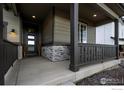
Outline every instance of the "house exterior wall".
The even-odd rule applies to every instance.
[[[124,38],[124,24],[123,26],[120,22],[119,25],[119,36],[120,38]]]
[[[43,23],[42,35],[43,41],[42,43],[45,44],[52,43],[53,39],[52,36],[53,38],[53,33],[52,35],[53,31],[52,32],[53,28],[53,19],[52,12],[51,10],[45,19]]]
[[[55,45],[51,46],[46,46],[42,47],[42,56],[43,56],[51,61],[56,62],[54,61],[59,61],[68,60],[70,57],[70,49],[69,48],[71,47],[67,46],[58,46]]]
[[[20,36],[21,38],[20,34],[21,36],[20,25],[20,17],[18,16],[14,16],[14,14],[11,10],[7,11],[8,10],[3,9],[3,21],[8,23],[7,28],[7,39],[8,41],[20,43],[21,41]],[[15,30],[17,34],[16,37],[11,36],[9,33],[12,29],[16,29]]]
[[[112,22],[110,23],[96,27],[96,44],[107,44],[114,45],[114,39],[110,38],[113,37],[114,37],[115,30],[114,32],[115,28],[114,30],[115,26],[114,28],[114,22]],[[119,38],[124,38],[124,24],[123,26],[120,22],[119,24]],[[123,46],[124,42],[124,41],[120,41],[119,39],[119,44],[122,44]]]
[[[114,22],[111,22],[113,23],[109,23],[101,26],[96,27],[96,44],[107,44],[114,45],[114,40],[110,37],[114,36],[113,32],[114,34]]]
[[[42,56],[46,57],[47,58],[52,61],[59,61],[68,60],[70,57],[69,52],[70,54],[69,50],[70,52],[69,46],[63,45],[59,44],[61,45],[55,45],[55,43],[61,43],[65,44],[66,43],[70,43],[70,22],[68,18],[68,14],[67,16],[66,13],[64,13],[55,9],[55,12],[54,17],[50,17],[49,19],[49,15],[47,19],[46,17],[46,21],[48,21],[49,22],[49,26],[51,26],[47,29],[49,29],[48,33],[47,31],[45,36],[43,33],[43,36],[45,37],[47,34],[50,38],[48,39],[52,40],[53,38],[53,42],[50,41],[46,39],[46,41],[45,43],[51,43],[49,42],[53,43],[50,45],[46,45],[42,47]],[[50,20],[52,20],[53,22],[50,22]],[[53,23],[54,22],[54,25],[52,25]],[[51,33],[52,31],[53,33],[53,34]],[[44,42],[45,38],[43,40]],[[44,31],[45,33],[45,30],[43,30]],[[49,20],[47,20],[48,18]],[[49,32],[49,36],[48,34]]]
[[[4,36],[7,36],[6,39],[11,42],[14,42],[19,44],[18,47],[18,59],[22,59],[22,46],[20,45],[22,40],[21,39],[22,35],[21,37],[22,33],[21,34],[22,30],[22,24],[21,20],[19,16],[15,16],[13,12],[13,11],[10,10],[8,11],[4,9],[3,10],[3,21],[8,23],[7,28],[7,32],[4,34],[8,34]],[[16,37],[15,35],[14,37],[10,35],[10,33],[9,32],[13,29],[15,29],[16,33]]]
[[[94,43],[95,45],[96,39],[96,27],[88,26],[87,29],[87,43]]]
[[[55,14],[53,18],[52,13],[52,11],[50,12],[44,21],[43,26],[43,31],[42,29],[43,33],[43,36],[42,34],[43,40],[43,44],[48,43],[52,43],[52,39],[55,44],[57,42],[62,43],[69,43],[70,45],[70,22],[69,15],[65,12],[67,11],[62,11],[55,9]],[[95,39],[96,35],[96,28],[91,26],[87,26],[87,43],[95,43],[96,41],[96,37]],[[52,33],[53,31],[53,35]]]
[[[55,17],[54,21],[55,19],[54,24],[54,42],[71,43],[70,42],[70,21],[68,13],[66,13],[66,11],[55,10]],[[96,33],[94,32],[96,32],[96,28],[91,26],[87,26],[87,43],[95,43],[96,42],[96,38],[94,37],[96,37]]]
[[[70,59],[70,46],[69,46],[65,44],[70,44],[70,22],[69,15],[66,11],[62,11],[55,9],[55,13],[53,18],[51,14],[45,19],[45,21],[43,27],[43,41],[44,43],[48,43],[52,42],[52,38],[53,39],[53,43],[51,45],[47,45],[42,47],[42,56],[46,57],[47,58],[52,61],[59,61],[66,60]],[[95,27],[89,26],[87,28],[87,43],[95,43],[95,34],[96,36],[95,31],[96,31]],[[58,44],[60,45],[56,45],[56,43]],[[54,25],[51,24],[54,23]],[[52,33],[53,30],[53,35]]]
[[[4,9],[3,10],[3,21],[8,23],[7,26],[7,30],[5,34],[8,34],[4,36],[7,36],[5,37],[8,41],[13,42],[19,44],[18,47],[18,59],[22,59],[22,50],[21,39],[21,35],[22,27],[21,20],[19,16],[15,16],[13,12],[13,11],[10,10],[8,11]],[[16,60],[13,65],[13,67],[11,66],[7,72],[4,77],[5,83],[5,84],[10,85],[10,84],[14,84],[17,82],[12,82],[16,80],[18,68],[17,70],[18,67],[15,67],[15,64],[19,64],[20,63]],[[13,29],[15,29],[16,33],[16,36],[15,37],[11,36],[9,32]],[[11,83],[8,83],[9,82]]]
[[[124,24],[123,26],[120,22],[119,24],[119,38],[124,38]],[[119,41],[120,46],[121,45],[124,45],[124,41]]]
[[[61,11],[57,10],[55,10],[55,14],[54,25],[54,42],[59,42],[70,43],[70,21],[66,12],[65,13]]]

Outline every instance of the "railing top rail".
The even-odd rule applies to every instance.
[[[19,45],[15,43],[7,40],[3,40],[3,42],[5,42],[15,46],[17,46]]]
[[[108,46],[112,47],[116,47],[116,45],[103,44],[96,44],[84,43],[78,43],[79,46],[105,46],[110,47]]]

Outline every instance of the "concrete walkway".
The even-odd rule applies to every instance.
[[[15,62],[14,66],[10,68],[10,69],[6,75],[5,76],[5,84],[8,85],[73,85],[73,81],[74,82],[87,77],[94,74],[99,72],[105,69],[113,66],[119,64],[120,60],[116,60],[110,61],[104,63],[96,64],[88,66],[83,67],[77,72],[73,72],[68,69],[69,67],[70,61],[52,62],[44,58],[40,57],[34,57],[32,58],[27,58],[20,61]]]

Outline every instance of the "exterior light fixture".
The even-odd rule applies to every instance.
[[[17,33],[16,35],[15,29],[13,29],[10,31],[10,35],[13,37],[16,37]]]
[[[36,19],[36,16],[32,16],[33,19]]]
[[[97,14],[93,14],[93,17],[97,17]]]
[[[124,16],[122,16],[121,19],[124,20]]]

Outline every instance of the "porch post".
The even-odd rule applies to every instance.
[[[119,21],[117,19],[114,21],[115,25],[115,39],[116,51],[116,58],[119,59]]]
[[[71,55],[70,60],[70,70],[75,72],[79,70],[78,63],[78,6],[79,8],[78,3],[75,3],[71,4],[71,5],[70,9],[71,7],[70,12],[70,23],[71,21],[70,26],[71,32],[70,30],[71,34],[71,39],[70,37],[71,41],[71,50],[70,57]]]
[[[2,66],[4,66],[3,53],[3,8],[1,3],[0,5],[0,85],[3,85],[4,83],[4,67]]]

